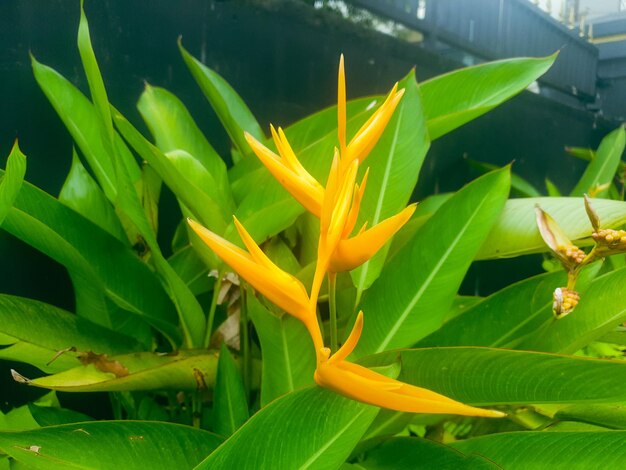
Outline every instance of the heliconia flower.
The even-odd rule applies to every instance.
[[[332,255],[329,270],[333,272],[341,272],[353,270],[373,257],[382,247],[412,216],[416,208],[417,204],[411,204],[399,213],[386,219],[368,230],[361,230],[355,237],[341,239]]]
[[[574,245],[552,217],[544,211],[538,206],[535,207],[537,225],[541,235],[545,243],[554,253],[566,269],[572,271],[585,260],[586,253],[578,247]]]
[[[398,91],[396,82],[383,103],[363,125],[351,140],[350,142],[346,144],[346,94],[344,62],[343,55],[341,55],[340,60],[338,78],[338,136],[340,145],[342,165],[344,168],[355,160],[363,161],[368,155],[381,136],[393,113],[404,93],[404,89]]]
[[[482,409],[469,406],[427,389],[418,387],[384,376],[364,367],[345,360],[357,344],[363,325],[363,315],[360,311],[350,336],[346,342],[334,355],[330,356],[330,350],[326,348],[317,356],[322,358],[318,362],[314,378],[317,384],[349,398],[369,404],[397,411],[416,413],[450,413],[469,416],[494,417],[502,417],[506,415],[500,411]]]
[[[276,305],[290,314],[306,322],[310,318],[309,299],[306,289],[298,279],[276,266],[261,250],[238,220],[234,218],[235,224],[240,236],[248,251],[242,249],[225,239],[212,232],[191,219],[187,219],[190,226],[202,240],[206,244],[227,264],[259,292]]]
[[[280,156],[266,147],[248,133],[244,133],[246,139],[255,154],[284,188],[301,204],[310,212],[320,218],[324,189],[313,176],[311,176],[298,160],[283,131],[279,126],[277,132],[272,125],[271,130],[274,141]]]

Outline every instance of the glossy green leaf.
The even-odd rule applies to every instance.
[[[93,351],[98,353],[119,354],[140,350],[140,345],[134,340],[101,327],[51,305],[29,299],[6,295],[0,295],[0,333],[7,336],[0,339],[0,344],[9,346],[0,349],[0,359],[6,359],[29,363],[47,372],[58,371],[74,367],[77,363],[74,352],[62,355],[49,365],[45,365],[54,358],[58,351],[73,347],[80,351]]]
[[[260,340],[264,364],[262,371],[261,402],[263,407],[278,397],[312,384],[315,367],[315,354],[313,345],[307,330],[300,321],[288,315],[284,315],[279,318],[270,312],[253,296],[248,296],[248,313],[254,325]]]
[[[378,447],[367,453],[366,458],[358,463],[365,470],[383,470],[410,469],[414,470],[447,469],[497,469],[498,467],[479,456],[466,456],[452,448],[440,443],[425,439],[410,437],[399,437],[388,440]]]
[[[259,411],[229,439],[198,466],[197,469],[229,468],[243,470],[249,469],[270,468],[274,470],[309,469],[336,469],[344,462],[377,413],[377,408],[354,401],[318,387],[313,387],[289,394],[274,401]]]
[[[359,218],[356,225],[360,227],[367,221],[370,228],[401,211],[406,205],[414,190],[423,161],[430,144],[426,129],[421,100],[413,71],[397,85],[406,91],[380,139],[364,163],[363,167],[370,167],[366,190],[360,207]],[[350,273],[357,290],[357,299],[379,276],[386,258],[389,243],[372,258]]]
[[[42,406],[31,403],[28,404],[28,408],[33,418],[37,423],[38,425],[43,427],[75,423],[88,421],[92,421],[94,419],[82,413],[81,413],[68,409],[52,406]]]
[[[51,375],[31,380],[18,374],[13,378],[28,385],[66,392],[124,391],[155,390],[194,391],[206,388],[213,388],[217,365],[217,356],[202,350],[185,350],[174,354],[138,353],[106,357],[97,360],[94,358],[88,365],[82,365]]]
[[[156,328],[172,338],[179,337],[170,301],[152,271],[134,255],[132,251],[120,241],[42,191],[28,184],[24,183],[13,207],[5,219],[2,228],[64,265],[71,272],[101,289],[117,304],[129,312],[140,316]]]
[[[78,157],[75,151],[73,151],[72,160],[72,165],[58,197],[59,201],[77,212],[124,243],[127,243],[127,239],[123,229],[113,207],[107,199],[102,190],[83,166]]]
[[[511,174],[511,189],[516,193],[524,197],[540,197],[541,195],[537,189],[529,182],[517,174],[513,172]],[[502,167],[490,163],[478,161],[467,158],[465,159],[470,166],[484,173],[495,170]]]
[[[241,375],[233,358],[225,344],[222,345],[217,367],[217,373],[215,381],[212,428],[218,434],[227,437],[234,433],[249,417],[246,395]]]
[[[602,141],[593,158],[587,168],[585,172],[569,196],[582,196],[586,193],[591,194],[595,197],[605,197],[608,193],[609,186],[614,177],[626,144],[626,131],[621,126],[607,135]],[[607,186],[598,192],[598,187],[605,185]]]
[[[14,408],[5,414],[0,411],[0,431],[21,431],[39,428],[40,426],[33,417],[27,404],[16,408]]]
[[[546,468],[556,469],[587,468],[621,468],[626,457],[626,448],[622,445],[626,436],[626,432],[616,431],[612,432],[556,432],[552,433],[536,432],[519,432],[498,434],[460,441],[453,443],[451,447],[468,455],[479,455],[500,467],[508,470]]]
[[[175,150],[182,150],[193,156],[206,170],[213,178],[214,186],[202,188],[212,199],[224,204],[229,211],[233,205],[226,169],[226,165],[204,136],[182,102],[174,95],[163,88],[147,85],[138,102],[137,106],[144,120],[148,126],[155,140],[156,145],[162,153],[167,154]]]
[[[545,181],[547,193],[548,196],[553,197],[562,197],[562,193],[561,192],[555,184],[548,178],[546,178]]]
[[[179,39],[178,45],[182,56],[189,70],[217,115],[239,153],[245,155],[252,153],[244,137],[244,130],[260,140],[264,138],[261,128],[249,109],[240,97],[224,79],[187,52]]]
[[[552,317],[552,294],[555,288],[566,285],[566,273],[559,271],[539,275],[523,280],[495,293],[466,310],[464,314],[449,321],[435,332],[418,342],[418,347],[447,346],[477,346],[504,347],[522,335],[537,328]]]
[[[189,245],[179,250],[167,260],[179,277],[187,284],[195,296],[209,291],[212,283],[209,279],[209,271],[206,266],[198,256],[193,248]]]
[[[0,181],[0,226],[13,205],[22,186],[26,169],[26,157],[21,151],[16,140],[7,161],[6,169]]]
[[[157,469],[192,468],[221,443],[221,439],[212,433],[189,427],[175,424],[155,422],[109,421],[100,421],[49,427],[30,431],[18,432],[0,432],[0,449],[21,463],[27,464],[29,467],[43,470],[60,468],[113,470],[124,469]]]
[[[562,403],[617,403],[626,399],[626,391],[623,386],[626,375],[626,362],[542,353],[484,348],[457,347],[435,348],[391,351],[368,357],[361,361],[367,367],[386,365],[399,362],[402,368],[398,379],[411,384],[432,390],[465,403],[481,406],[503,404]]]
[[[570,314],[558,320],[552,320],[539,332],[529,337],[519,345],[519,348],[553,352],[573,353],[612,330],[626,320],[626,306],[623,300],[626,295],[626,267],[616,271],[610,272],[594,280],[586,291],[582,293],[580,302]]]
[[[480,250],[477,255],[477,259],[489,259],[518,256],[524,254],[549,251],[539,232],[536,222],[535,206],[538,205],[554,219],[570,240],[575,243],[579,240],[591,237],[592,228],[584,208],[584,202],[582,198],[552,198],[543,197],[537,198],[512,199],[508,201]],[[601,199],[592,199],[593,207],[598,214],[603,228],[616,228],[626,223],[626,202]]]
[[[394,348],[410,346],[439,327],[454,298],[466,271],[501,210],[508,195],[510,182],[508,168],[483,176],[466,186],[449,199],[426,223],[413,238],[387,265],[381,276],[365,295],[361,307],[365,315],[363,332],[356,349],[358,356]]]
[[[223,212],[217,203],[198,185],[198,178],[191,179],[187,177],[189,172],[204,173],[209,180],[213,180],[209,173],[204,169],[200,162],[184,151],[178,151],[173,158],[166,157],[160,150],[151,144],[118,112],[114,112],[113,116],[117,127],[124,137],[140,155],[144,159],[156,170],[163,180],[200,222],[218,233],[223,233],[226,224]]]
[[[161,178],[155,170],[148,163],[144,162],[141,170],[141,202],[148,221],[154,233],[158,233],[159,219],[158,213],[160,196],[163,182]]]
[[[554,54],[544,58],[518,58],[502,60],[465,68],[435,77],[422,83],[420,87],[430,138],[434,140],[485,113],[523,90],[547,71],[558,56]]]

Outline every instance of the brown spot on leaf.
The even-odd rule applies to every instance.
[[[97,354],[90,351],[88,352],[83,352],[79,353],[79,359],[83,365],[93,364],[97,369],[103,372],[113,373],[117,378],[129,375],[129,370],[118,361],[109,359],[107,354]]]

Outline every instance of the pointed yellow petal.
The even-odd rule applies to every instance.
[[[416,208],[416,204],[412,204],[399,213],[381,222],[368,230],[364,231],[353,237],[346,239],[342,239],[338,244],[332,256],[329,269],[333,272],[342,272],[354,269],[373,257],[392,236],[409,220]]]
[[[327,239],[327,247],[329,256],[334,250],[344,230],[351,206],[354,191],[356,175],[358,168],[358,160],[354,160],[348,169],[341,187],[337,195],[326,235]]]
[[[355,159],[364,160],[375,145],[382,134],[403,94],[404,90],[395,92],[395,86],[387,99],[375,113],[370,118],[357,133],[347,146],[346,157],[347,162]]]
[[[280,157],[259,142],[258,142],[251,134],[245,133],[245,137],[253,151],[261,161],[284,188],[301,204],[310,212],[319,217],[321,213],[321,208],[324,192],[322,187],[317,182],[313,183],[303,178],[284,164]]]
[[[356,187],[353,200],[342,235],[342,238],[347,238],[353,230],[358,218],[361,203],[365,190],[369,172],[369,168],[367,168],[363,178],[361,184]]]
[[[268,268],[271,268],[275,266],[267,256],[263,252],[254,240],[243,226],[235,216],[233,216],[233,220],[236,228],[240,237],[247,249],[251,257],[256,263],[264,266]]]
[[[260,264],[252,255],[207,229],[191,219],[187,219],[190,226],[207,245],[227,264],[259,292],[276,305],[292,315],[302,320],[309,317],[308,295],[305,288],[297,278],[283,271],[267,259],[268,264]]]
[[[356,346],[360,337],[363,327],[363,313],[364,312],[360,311],[357,316],[355,323],[351,332],[345,343],[341,346],[335,354],[329,359],[328,363],[332,364],[343,361],[345,359],[350,355]]]
[[[340,57],[338,76],[338,103],[337,107],[338,119],[338,138],[340,145],[342,156],[345,152],[346,148],[346,87],[345,80],[344,57],[342,53]]]
[[[319,364],[314,376],[318,385],[332,390],[349,398],[380,407],[398,411],[416,413],[439,413],[489,417],[504,417],[504,413],[472,407],[456,401],[432,391],[400,382],[381,375],[361,366],[344,361],[336,365],[325,363]]]

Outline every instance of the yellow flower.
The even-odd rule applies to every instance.
[[[469,406],[427,389],[414,386],[389,378],[364,367],[345,360],[357,344],[363,325],[363,313],[359,312],[353,329],[347,341],[334,355],[330,356],[330,350],[326,347],[318,356],[318,364],[314,377],[317,384],[352,399],[373,405],[402,412],[421,413],[448,413],[471,416],[492,417],[501,417],[506,415],[498,411],[481,409]]]
[[[318,217],[320,216],[324,190],[320,184],[309,174],[296,157],[282,129],[278,127],[278,132],[271,126],[272,135],[280,157],[258,141],[251,134],[244,133],[245,137],[255,154],[284,188],[301,204],[310,212]]]
[[[234,218],[235,224],[240,236],[248,251],[242,249],[212,232],[193,220],[187,219],[190,226],[202,240],[206,244],[227,264],[251,285],[273,303],[290,314],[304,321],[309,317],[309,298],[305,288],[298,279],[282,270],[271,261],[261,250],[238,220]]]
[[[340,146],[342,165],[345,169],[353,160],[358,160],[362,162],[368,155],[381,136],[393,113],[404,93],[404,89],[398,91],[396,83],[381,106],[374,113],[358,131],[348,144],[346,144],[346,92],[344,63],[343,54],[340,59],[338,78],[338,135]]]

